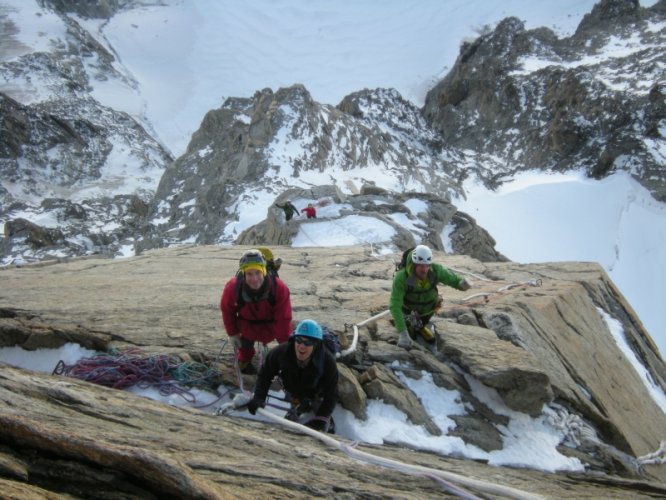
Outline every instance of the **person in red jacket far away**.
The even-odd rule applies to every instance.
[[[309,203],[307,207],[304,208],[300,211],[306,214],[308,219],[312,218],[316,218],[316,209],[313,205],[312,203]]]
[[[226,283],[220,301],[223,324],[236,353],[236,358],[241,372],[247,374],[257,374],[257,369],[251,364],[255,353],[254,342],[260,342],[265,345],[276,339],[278,343],[288,342],[292,327],[292,309],[290,299],[290,292],[286,284],[278,277],[267,274],[265,257],[258,249],[252,249],[244,253],[240,260],[238,273]]]

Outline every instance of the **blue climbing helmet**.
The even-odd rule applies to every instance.
[[[317,340],[322,340],[323,336],[323,332],[321,327],[313,320],[309,319],[305,319],[299,323],[294,332],[294,336],[301,336],[313,338]]]

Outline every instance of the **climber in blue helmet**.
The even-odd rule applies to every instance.
[[[277,376],[280,380],[291,407],[285,418],[299,422],[302,414],[310,417],[304,424],[318,431],[333,433],[335,429],[332,414],[337,402],[337,384],[339,375],[335,357],[323,344],[323,332],[321,327],[315,320],[307,319],[299,323],[288,342],[277,346],[270,351],[259,373],[253,397],[246,405],[251,414],[255,414],[258,408],[264,406],[272,380]]]

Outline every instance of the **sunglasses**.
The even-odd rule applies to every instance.
[[[309,338],[301,336],[296,336],[294,339],[295,343],[302,344],[306,346],[313,346],[317,340]]]

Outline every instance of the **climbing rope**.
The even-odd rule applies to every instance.
[[[591,444],[597,446],[603,444],[597,436],[596,431],[579,416],[568,412],[564,407],[555,403],[552,403],[544,408],[544,412],[547,417],[547,422],[552,426],[564,434],[565,439],[570,441],[576,447],[586,444]]]
[[[299,226],[299,230],[306,238],[312,242],[313,246],[319,246],[319,244],[312,238],[310,236],[304,228],[305,226],[305,224],[300,224]]]
[[[661,441],[659,448],[654,452],[638,457],[637,456],[637,461],[639,465],[658,464],[666,464],[666,440]]]
[[[467,307],[475,305],[487,304],[491,299],[505,294],[509,291],[518,288],[531,287],[538,287],[542,286],[542,279],[532,279],[519,282],[494,281],[484,278],[481,280],[496,283],[507,283],[506,285],[502,286],[495,291],[487,292],[479,292],[465,297],[458,302],[450,305],[444,306],[440,309],[450,310],[462,307]],[[473,275],[473,273],[469,273],[458,271],[454,271],[458,273],[463,274]]]
[[[532,500],[541,499],[541,496],[522,491],[517,489],[470,478],[457,474],[432,468],[410,464],[374,455],[370,453],[361,451],[332,437],[330,434],[319,432],[299,423],[291,421],[271,413],[266,410],[259,408],[256,412],[272,421],[288,427],[295,431],[307,434],[332,447],[339,449],[352,459],[409,474],[433,479],[452,494],[469,499],[478,499],[478,497],[461,488],[466,487],[485,493],[493,495],[499,495],[520,500]]]
[[[271,421],[285,426],[295,431],[310,435],[328,445],[340,450],[352,459],[398,471],[407,474],[428,478],[434,481],[451,494],[467,499],[480,500],[480,498],[466,490],[462,486],[486,493],[524,500],[540,499],[541,497],[516,489],[469,478],[457,474],[418,465],[413,465],[382,457],[358,450],[356,448],[357,443],[348,444],[336,439],[330,434],[317,431],[295,421],[274,414],[262,408],[258,408],[257,413]],[[251,393],[239,394],[230,402],[223,405],[216,411],[216,415],[227,415],[233,410],[240,410],[244,408],[252,397]],[[285,409],[278,406],[267,404],[276,408]]]
[[[88,358],[82,358],[70,366],[60,359],[53,371],[53,375],[62,375],[117,389],[126,389],[133,386],[144,388],[155,387],[162,396],[178,395],[189,403],[196,403],[196,398],[192,392],[184,386],[206,389],[211,387],[214,380],[219,378],[218,370],[197,362],[183,362],[175,355],[157,355],[145,356],[140,349],[133,348],[121,350],[113,349],[107,353],[100,353]]]
[[[584,421],[580,416],[570,413],[563,407],[555,403],[552,403],[544,408],[548,423],[564,434],[565,438],[569,440],[575,447],[586,446],[592,446],[603,449],[608,453],[616,458],[619,462],[623,463],[638,473],[642,465],[655,464],[666,464],[666,441],[661,441],[659,448],[654,452],[638,457],[634,457],[604,442],[600,439],[592,426]]]
[[[474,294],[464,298],[459,303],[439,308],[442,309],[451,309],[483,303],[488,303],[490,296],[503,294],[510,290],[520,287],[535,286],[541,286],[542,282],[540,279],[533,279],[522,282],[514,283],[510,283],[500,288],[495,292],[485,292]],[[355,351],[357,346],[359,331],[357,330],[361,327],[374,322],[389,314],[391,310],[386,310],[359,323],[351,325],[353,332],[353,336],[352,343],[349,348],[337,354],[336,357],[342,357]],[[479,297],[483,297],[484,301],[473,301]],[[467,274],[472,275],[472,273],[467,273],[461,272],[461,274]],[[482,279],[486,281],[492,281],[485,278]]]
[[[357,347],[359,333],[358,328],[365,325],[373,322],[390,313],[390,310],[386,310],[360,323],[352,325],[353,331],[353,338],[350,347],[342,351],[335,356],[338,357],[342,357],[355,351]]]

